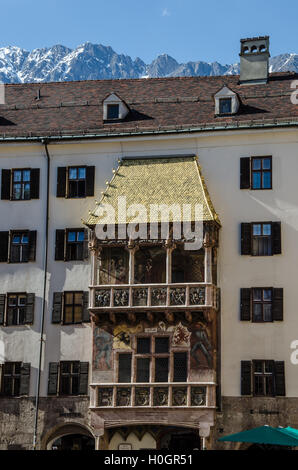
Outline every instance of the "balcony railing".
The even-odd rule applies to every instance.
[[[195,283],[188,283],[178,284],[158,284],[110,285],[92,286],[93,295],[91,308],[100,309],[118,309],[130,307],[138,309],[146,307],[150,307],[150,309],[165,308],[191,308],[206,307],[217,308],[218,304],[218,290],[213,284]]]
[[[148,407],[153,408],[157,407],[168,408],[179,407],[212,408],[216,408],[215,390],[216,384],[212,382],[192,383],[177,383],[133,383],[91,384],[90,408],[119,408],[123,407],[128,408],[141,408]]]

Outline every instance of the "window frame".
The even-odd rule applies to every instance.
[[[20,395],[21,381],[21,374],[22,364],[24,364],[20,361],[7,361],[2,364],[1,379],[1,393],[3,396],[10,397],[19,397]],[[5,377],[10,377],[12,382],[12,386],[11,387],[12,393],[10,394],[5,393]],[[5,368],[7,364],[11,364],[13,368],[13,372],[10,374],[5,373]],[[15,393],[16,384],[16,380],[20,381],[19,382],[18,387],[18,393]],[[19,368],[19,373],[14,372],[17,364]]]
[[[136,334],[132,335],[131,342],[132,347],[129,349],[118,350],[116,353],[116,363],[117,365],[115,373],[116,378],[115,383],[123,383],[119,381],[119,355],[131,353],[131,375],[130,382],[124,382],[128,384],[135,383],[145,384],[172,383],[178,384],[188,382],[190,356],[188,347],[171,348],[171,334],[147,333],[149,334]],[[186,382],[174,382],[174,353],[186,353],[187,369],[187,373]],[[160,358],[168,358],[168,380],[164,381],[156,381],[156,359]],[[145,382],[137,380],[137,359],[149,359],[149,381]],[[137,353],[137,342],[138,338],[150,338],[150,353]],[[156,338],[168,338],[169,343],[168,352],[164,353],[156,352]]]
[[[29,261],[30,240],[30,231],[28,230],[11,230],[10,232],[9,247],[9,255],[8,259],[10,264],[21,263],[25,263]],[[19,254],[19,259],[18,261],[14,260],[12,260],[12,250],[13,246],[18,246],[20,247]],[[16,235],[20,235],[20,239],[22,240],[23,236],[26,235],[28,239],[28,241],[26,244],[22,243],[13,243],[13,237]],[[23,246],[27,246],[27,258],[25,261],[23,258]]]
[[[85,233],[84,228],[69,228],[65,229],[65,260],[68,261],[84,261],[84,247]],[[83,234],[83,240],[81,241],[76,240],[72,242],[68,240],[69,233],[74,232],[75,231],[76,235],[76,239],[77,237],[78,232],[84,233]],[[75,244],[76,246],[75,250],[76,254],[75,258],[68,256],[72,253],[71,252],[70,246],[74,246]],[[82,253],[81,257],[78,256],[78,252],[80,248]]]
[[[232,114],[232,97],[221,97],[217,99],[219,99],[218,108],[219,112],[219,116],[223,116]],[[222,104],[225,100],[225,102],[229,101],[230,107],[230,111],[226,112],[222,112],[221,109]]]
[[[59,375],[58,396],[76,396],[80,395],[80,361],[69,361],[65,360],[67,361],[60,361],[59,364]],[[62,390],[62,381],[63,377],[68,378],[69,381],[68,386],[68,393],[63,393]],[[69,364],[71,371],[66,373],[62,371],[64,363],[65,364]],[[75,377],[77,380],[77,393],[73,393],[73,381]],[[74,365],[78,365],[78,372],[73,372],[73,369]]]
[[[26,201],[31,200],[31,195],[32,175],[32,169],[30,168],[13,168],[11,169],[10,178],[10,200],[15,201]],[[21,186],[21,192],[23,197],[24,195],[24,188],[25,184],[29,184],[30,185],[29,190],[29,197],[27,198],[22,197],[20,198],[15,198],[14,195],[14,185],[16,184],[20,184]],[[20,182],[14,182],[14,173],[18,171],[22,172],[22,177]],[[23,172],[25,171],[29,171],[30,173],[30,177],[29,181],[24,181],[23,178]]]
[[[273,360],[262,360],[258,359],[256,360],[252,360],[252,395],[255,397],[274,397],[275,395],[274,391],[275,381],[275,366]],[[260,394],[256,392],[256,380],[257,376],[261,378],[263,382],[263,389],[264,393]],[[268,387],[266,381],[267,377],[271,377],[271,393],[267,392]],[[255,372],[256,363],[262,363],[262,372]],[[271,365],[273,371],[269,372],[266,372],[266,365]]]
[[[274,321],[273,316],[273,304],[274,300],[273,289],[272,287],[252,287],[251,290],[251,322],[254,323],[271,323]],[[254,314],[254,305],[259,303],[262,307],[262,320],[256,320]],[[271,306],[271,319],[269,320],[265,320],[264,317],[264,305],[268,305],[270,304]],[[255,301],[254,298],[254,291],[256,290],[261,290],[262,292],[262,300],[260,301]],[[270,301],[265,301],[264,298],[264,291],[266,290],[271,292],[271,297]]]
[[[118,103],[107,103],[107,121],[119,120],[120,108],[120,104]],[[117,117],[110,117],[109,114],[109,109],[114,108],[115,110],[116,106],[118,110]]]
[[[69,199],[83,199],[87,197],[86,195],[87,189],[87,166],[85,165],[80,165],[76,166],[70,166],[66,167],[66,195],[65,197]],[[84,186],[84,195],[80,196],[78,194],[79,193],[78,189],[79,183],[80,181],[84,181],[85,185]],[[76,195],[71,195],[70,186],[71,181],[72,182],[76,182],[76,190],[77,194]],[[82,167],[85,171],[85,176],[83,180],[78,177],[79,169],[82,169]],[[76,171],[77,169],[77,178],[75,179],[70,178],[70,171],[75,169]]]
[[[272,170],[272,155],[267,155],[269,156],[251,156],[250,159],[250,174],[251,180],[250,189],[255,191],[262,190],[272,190],[273,185],[272,184],[273,171]],[[261,187],[259,188],[254,188],[253,185],[253,177],[254,173],[258,173],[259,171],[261,175]],[[263,187],[263,173],[270,173],[271,178],[270,179],[270,187],[267,188]],[[253,167],[253,162],[256,160],[261,160],[261,169],[259,170],[254,170]],[[266,159],[270,159],[270,169],[263,169],[263,160]]]
[[[273,226],[272,222],[266,222],[262,221],[264,222],[252,222],[251,225],[251,256],[257,256],[255,257],[264,256],[272,256],[273,254],[273,229],[272,231]],[[254,249],[253,244],[255,238],[258,238],[259,243],[261,239],[270,239],[270,244],[271,252],[265,255],[263,251],[260,255],[260,253],[254,253]],[[261,235],[254,235],[253,231],[255,225],[261,225],[262,233]],[[270,225],[270,235],[264,235],[263,232],[263,226],[265,225]],[[263,246],[263,250],[264,252],[264,248]],[[259,248],[258,251],[260,251]]]
[[[77,324],[81,324],[83,321],[84,298],[84,291],[64,291],[63,294],[63,305],[62,320],[62,324],[66,325]],[[66,318],[66,307],[68,307],[69,306],[73,307],[72,308],[72,321],[67,323]],[[81,309],[81,316],[80,314],[81,319],[79,321],[75,321],[75,307],[80,307]],[[81,304],[76,304],[75,301],[75,295],[80,293],[82,297]],[[68,294],[72,294],[73,301],[70,305],[66,302],[66,298]]]
[[[26,322],[26,318],[27,298],[27,293],[24,292],[20,293],[12,292],[8,292],[7,295],[6,305],[6,309],[4,321],[5,326],[22,326],[27,324]],[[17,316],[18,322],[9,324],[8,321],[8,312],[9,308],[17,309]],[[25,298],[25,303],[23,306],[19,305],[19,304],[14,307],[9,305],[9,301],[11,296],[16,296],[17,298],[17,304],[19,300],[19,296]],[[20,312],[18,311],[22,308],[24,308],[25,312],[24,313],[24,319],[23,323],[19,323]]]

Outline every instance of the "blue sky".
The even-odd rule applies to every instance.
[[[118,53],[124,53],[134,58],[138,56],[148,63],[160,54],[167,53],[180,62],[195,60],[218,61],[222,63],[238,62],[239,44],[240,38],[269,34],[271,38],[271,56],[286,52],[298,52],[298,36],[297,32],[298,4],[297,0],[215,0],[55,0],[0,0],[1,10],[1,29],[0,46],[15,45],[30,50],[37,48],[60,44],[73,48],[87,41],[109,45]]]

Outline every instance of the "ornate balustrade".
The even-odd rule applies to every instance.
[[[90,402],[90,408],[116,408],[123,407],[127,408],[146,407],[154,408],[156,407],[169,408],[177,407],[216,408],[215,390],[216,384],[212,382],[196,383],[136,383],[90,384],[91,393]]]
[[[206,307],[217,308],[217,289],[214,285],[201,283],[185,283],[181,284],[156,284],[112,285],[90,286],[93,294],[91,309],[118,309],[130,307],[138,309],[146,307],[150,307],[150,309],[163,308],[195,308]]]

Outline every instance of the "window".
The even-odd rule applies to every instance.
[[[271,167],[272,167],[271,163],[272,159],[271,157],[267,157],[263,158],[254,157],[251,159],[252,171],[252,189],[272,189],[272,171]]]
[[[2,385],[1,389],[2,395],[7,396],[15,397],[23,395],[29,395],[30,369],[30,363],[12,362],[5,362],[2,366]]]
[[[11,241],[10,254],[10,261],[14,263],[20,262],[27,262],[28,260],[29,246],[29,236],[28,232],[16,232],[12,233]]]
[[[0,232],[0,262],[21,263],[31,261],[35,261],[36,253],[36,240],[37,232],[28,230],[24,231]]]
[[[30,170],[13,170],[12,175],[13,180],[12,187],[13,187],[12,194],[12,199],[17,200],[24,199],[22,200],[30,199]]]
[[[241,361],[241,395],[258,396],[285,396],[285,370],[283,361],[264,360]]]
[[[240,317],[241,321],[266,322],[279,321],[283,321],[283,289],[281,288],[255,287],[257,288],[241,288],[240,293],[241,300],[240,303]]]
[[[69,167],[57,167],[57,188],[56,195],[57,197],[72,198],[83,198],[91,196],[94,196],[94,188],[95,166],[71,166]]]
[[[273,361],[253,361],[253,388],[254,396],[273,396],[274,394],[273,390],[274,384],[274,365]]]
[[[0,294],[0,325],[7,326],[18,325],[33,324],[34,312],[35,294],[33,293],[25,294],[27,293],[10,293],[8,294]]]
[[[70,292],[54,292],[53,297],[52,323],[75,324],[85,322],[90,322],[89,307],[89,292],[75,291]]]
[[[83,305],[83,292],[65,292],[64,301],[64,324],[75,323],[82,323]]]
[[[116,119],[120,118],[119,117],[119,105],[117,104],[111,104],[107,105],[107,120]]]
[[[89,364],[88,362],[72,361],[62,361],[59,363],[49,363],[48,395],[58,395],[62,396],[71,395],[86,395],[88,391],[88,372]]]
[[[271,224],[265,223],[260,223],[256,224],[252,224],[252,256],[265,256],[272,255],[272,241]]]
[[[83,258],[83,250],[84,234],[84,230],[80,230],[72,231],[71,230],[67,232],[67,234],[66,249],[67,253],[66,255],[68,260],[82,260]]]
[[[86,167],[69,167],[68,170],[68,197],[71,198],[82,198],[86,197]]]
[[[262,157],[246,157],[240,158],[240,189],[248,189],[259,190],[272,189],[272,156],[266,156]]]
[[[118,383],[125,383],[133,382],[140,383],[147,383],[152,382],[154,383],[171,381],[176,382],[187,382],[188,363],[187,365],[188,356],[188,352],[174,352],[170,350],[170,338],[167,336],[145,336],[143,337],[135,337],[135,344],[134,353],[119,353],[118,358]]]
[[[223,98],[219,100],[219,113],[222,114],[230,114],[232,110],[232,99],[230,98]]]
[[[74,229],[69,228],[64,230],[56,230],[55,260],[72,261],[79,260],[83,260],[88,258],[88,234],[87,230],[74,228]]]
[[[254,322],[272,322],[272,289],[263,289],[255,288],[251,291],[253,292],[252,302],[253,300],[253,305],[252,309],[253,319]]]
[[[241,255],[264,256],[269,256],[277,254],[281,254],[281,226],[280,222],[254,222],[250,223],[241,223]]]
[[[39,199],[39,189],[40,169],[24,169],[2,170],[1,195],[1,199],[6,200],[22,200]]]

